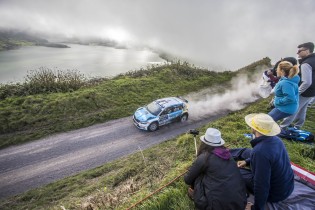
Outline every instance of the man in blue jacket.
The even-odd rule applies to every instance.
[[[284,145],[280,138],[276,135],[280,133],[280,126],[267,114],[260,113],[258,114],[250,114],[245,117],[245,122],[251,127],[254,138],[250,141],[253,149],[244,148],[232,149],[230,150],[232,155],[238,162],[238,166],[246,184],[247,190],[255,195],[254,204],[251,209],[260,210],[264,210],[265,206],[267,202],[278,202],[287,198],[292,192],[294,188],[294,175],[291,166],[288,154]],[[247,165],[251,169],[245,169]]]

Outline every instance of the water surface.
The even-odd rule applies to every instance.
[[[41,67],[64,70],[71,69],[71,70],[76,69],[81,73],[88,77],[103,77],[112,76],[132,70],[137,70],[152,63],[165,62],[157,54],[147,50],[123,49],[118,49],[101,46],[89,46],[85,45],[69,44],[70,48],[56,48],[37,46],[33,46],[23,47],[16,50],[0,51],[0,83],[19,82],[23,81],[29,70],[39,69]]]

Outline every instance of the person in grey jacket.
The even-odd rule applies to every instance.
[[[299,109],[295,114],[285,118],[281,124],[281,128],[285,128],[289,126],[293,123],[295,123],[294,126],[299,129],[303,126],[305,121],[308,105],[312,99],[315,95],[315,54],[313,53],[314,49],[314,43],[310,42],[299,44],[297,53],[300,59],[300,71],[299,75],[301,79],[299,86]]]
[[[244,210],[246,206],[247,202],[245,183],[242,178],[239,170],[228,149],[223,146],[225,142],[221,137],[221,134],[219,130],[212,128],[208,128],[205,135],[200,137],[201,143],[197,154],[197,158],[193,163],[188,172],[184,178],[185,183],[191,186],[188,191],[188,193],[193,200],[197,209],[216,210]]]

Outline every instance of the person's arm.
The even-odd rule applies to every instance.
[[[312,68],[309,64],[305,63],[301,65],[301,85],[299,87],[299,94],[301,94],[311,86],[312,82]]]
[[[251,209],[260,210],[264,210],[269,194],[270,187],[271,167],[269,160],[262,154],[258,151],[253,154],[251,163],[251,167],[254,177],[254,195],[255,199],[254,206],[255,207]]]
[[[199,155],[195,161],[194,161],[192,165],[188,170],[184,177],[184,180],[187,185],[189,185],[193,186],[196,179],[202,172],[204,169],[204,167],[206,155],[204,152],[203,154]]]

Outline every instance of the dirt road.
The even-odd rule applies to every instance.
[[[0,198],[4,198],[21,193],[26,191],[78,173],[82,171],[97,167],[105,163],[129,154],[139,151],[139,147],[143,149],[147,148],[186,132],[190,129],[197,128],[221,116],[219,115],[198,121],[189,120],[183,123],[175,123],[162,127],[157,132],[147,132],[138,130],[132,123],[132,117],[124,118],[61,134],[56,135],[19,146],[15,146],[0,150]]]

